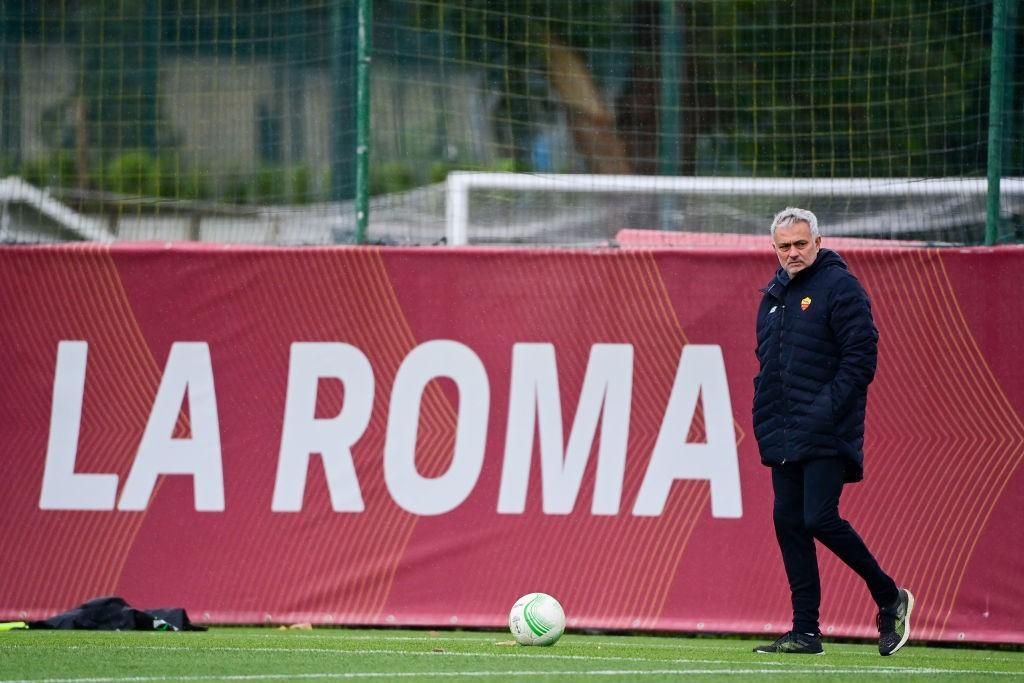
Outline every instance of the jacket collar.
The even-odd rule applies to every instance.
[[[814,262],[811,266],[799,272],[792,278],[780,265],[771,281],[761,290],[764,294],[781,300],[787,287],[794,281],[804,282],[813,277],[817,273],[833,267],[837,267],[847,270],[848,266],[839,254],[830,249],[821,248]]]

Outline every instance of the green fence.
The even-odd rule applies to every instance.
[[[964,243],[1024,241],[1024,110],[1022,21],[1016,0],[883,0],[852,2],[749,0],[116,0],[4,0],[0,5],[0,177],[5,177],[0,238],[11,241],[82,238],[146,239],[281,243],[437,243],[447,236],[445,177],[454,170],[531,173],[552,183],[472,190],[466,205],[474,241],[539,244],[602,244],[623,228],[761,232],[775,210],[789,203],[816,209],[826,232]],[[718,192],[661,187],[656,177],[723,178]],[[607,190],[608,183],[586,184],[593,175],[650,178],[650,191]],[[69,208],[90,230],[69,228],[40,207],[48,200]],[[574,187],[549,174],[577,174]]]

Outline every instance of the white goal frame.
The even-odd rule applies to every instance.
[[[543,174],[454,171],[448,174],[446,182],[446,242],[452,246],[468,245],[469,195],[472,189],[649,194],[752,195],[845,196],[860,197],[933,196],[960,194],[984,195],[988,188],[987,178],[774,178],[567,174]],[[1001,178],[1000,189],[1001,194],[1024,195],[1024,178]]]
[[[42,190],[15,176],[0,179],[0,235],[11,232],[11,220],[7,206],[11,204],[23,203],[79,239],[105,243],[113,241],[114,237],[104,226],[101,221],[81,215],[55,199],[46,191]]]

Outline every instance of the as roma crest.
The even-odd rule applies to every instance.
[[[809,307],[811,305],[812,301],[811,297],[806,297],[801,300],[800,305],[802,311],[806,311]]]

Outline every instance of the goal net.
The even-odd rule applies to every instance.
[[[935,242],[962,242],[966,235],[983,232],[986,216],[987,183],[985,179],[869,178],[810,179],[636,176],[568,174],[453,173],[447,178],[446,235],[450,244],[522,243],[527,244],[601,244],[613,239],[620,230],[662,230],[695,232],[765,234],[773,215],[786,206],[798,206],[814,210],[825,234],[834,236],[924,240]],[[1002,214],[1024,216],[1024,178],[1003,178],[1001,184]]]

